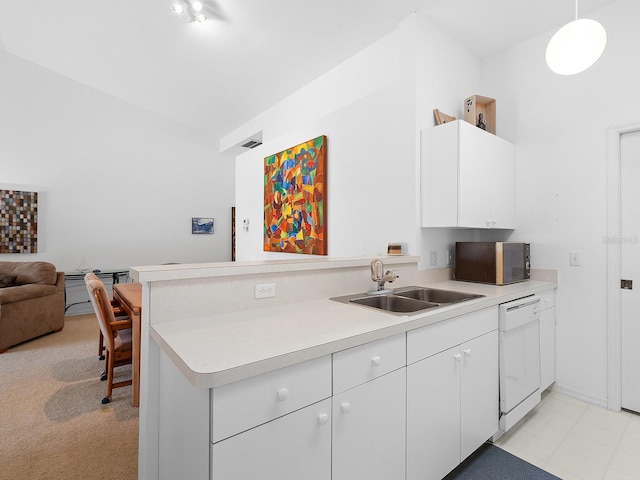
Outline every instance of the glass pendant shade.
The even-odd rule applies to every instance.
[[[555,33],[549,42],[546,51],[546,60],[549,67],[553,72],[562,75],[571,75],[584,71],[596,62],[602,54],[606,46],[607,36],[604,27],[596,21],[591,19],[578,19],[567,24]]]

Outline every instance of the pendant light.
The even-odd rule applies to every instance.
[[[576,19],[559,29],[550,40],[546,50],[546,61],[550,69],[554,72],[561,75],[572,75],[584,71],[596,62],[602,54],[605,48],[607,38],[605,28],[598,22],[591,19],[578,19],[578,0],[576,0],[575,13]]]

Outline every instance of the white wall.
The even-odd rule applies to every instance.
[[[385,254],[388,242],[402,242],[409,245],[409,250],[415,252],[415,227],[416,209],[413,179],[415,174],[414,151],[414,137],[415,99],[412,50],[407,48],[409,40],[402,30],[382,39],[347,62],[341,65],[249,123],[253,129],[263,131],[263,145],[238,157],[236,167],[236,202],[238,223],[248,217],[251,226],[249,232],[237,231],[238,260],[262,258],[284,258],[287,254],[262,252],[263,212],[263,161],[264,157],[320,135],[328,136],[327,214],[328,256],[336,257]]]
[[[558,386],[575,395],[605,405],[607,396],[606,214],[606,128],[613,126],[640,122],[636,87],[640,84],[640,65],[637,60],[640,47],[640,32],[636,24],[640,14],[640,3],[635,0],[621,0],[606,8],[593,12],[590,16],[605,25],[609,42],[601,59],[587,71],[574,76],[559,76],[551,72],[544,63],[545,45],[554,32],[539,36],[483,63],[483,92],[499,100],[497,120],[500,134],[517,145],[517,201],[519,225],[512,238],[532,242],[532,263],[534,267],[559,269],[559,281],[557,313]],[[581,251],[582,267],[569,266],[569,250]]]
[[[174,262],[196,262],[225,261],[231,259],[231,207],[233,203],[233,159],[221,157],[212,139],[199,135],[176,123],[109,96],[6,53],[0,52],[0,188],[39,191],[38,254],[5,254],[0,260],[9,261],[51,260],[60,270],[73,270],[83,262],[88,267],[103,268]],[[215,235],[191,235],[191,216],[215,217]]]
[[[446,252],[456,240],[484,238],[483,234],[475,231],[419,228],[419,129],[434,127],[433,108],[461,117],[464,97],[476,93],[480,75],[480,62],[421,15],[412,15],[400,23],[398,29],[265,112],[222,139],[221,146],[227,148],[260,131],[263,136],[263,145],[238,157],[236,167],[236,198],[238,221],[248,217],[251,226],[248,233],[238,229],[237,240],[238,259],[283,258],[286,254],[262,252],[262,207],[263,157],[324,133],[328,138],[328,220],[329,256],[378,255],[385,252],[389,241],[407,244],[407,252],[428,259],[430,250],[438,251],[438,269],[446,265]],[[493,236],[505,236],[505,232],[492,232]],[[420,268],[430,268],[423,261]]]

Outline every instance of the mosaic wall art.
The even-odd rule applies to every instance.
[[[264,164],[264,251],[322,255],[327,255],[326,214],[326,186],[327,140],[326,136],[321,136],[265,158]]]
[[[38,219],[37,215],[38,199],[38,193],[10,190],[0,190],[0,254],[9,253],[37,253],[37,233]]]

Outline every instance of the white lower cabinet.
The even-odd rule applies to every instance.
[[[295,480],[299,479],[328,480],[331,474],[331,413],[332,367],[331,355],[276,370],[211,390],[211,432],[210,475],[213,480],[259,479],[264,480]]]
[[[332,480],[351,480],[356,479],[379,480],[402,480],[405,476],[406,406],[406,335],[403,333],[352,348],[333,354],[333,399],[332,472]]]
[[[470,314],[454,319],[456,324],[427,326],[415,335],[425,340],[425,349],[432,355],[407,366],[407,480],[438,480],[444,477],[498,430],[498,318],[496,309],[489,309],[478,314]],[[468,330],[477,330],[479,326],[490,331],[479,336],[454,345],[434,355],[431,351],[433,345],[429,333],[438,338],[447,338],[450,344],[456,337],[460,339],[468,338]],[[409,344],[418,349],[421,342],[419,338]],[[408,352],[409,359],[416,356],[416,352]]]
[[[542,309],[540,319],[540,370],[541,374],[540,383],[540,391],[548,389],[555,381],[556,375],[556,322],[555,299],[555,289],[542,292],[539,294],[542,299],[541,304]]]
[[[271,372],[220,388],[212,390],[210,471],[212,480],[258,479],[263,480],[351,480],[357,478],[372,480],[403,480],[405,475],[406,403],[406,336],[401,334],[339,352],[330,357],[325,357]],[[310,399],[330,395],[333,389],[333,397],[308,405]]]
[[[461,352],[458,346],[407,367],[407,379],[408,383],[407,402],[407,480],[428,479],[441,479],[460,462],[460,366],[453,357]]]
[[[251,480],[255,479],[292,480],[329,480],[331,476],[331,400],[327,399],[214,444],[211,447],[211,472],[213,480]]]
[[[460,461],[464,460],[488,439],[494,435],[498,429],[499,409],[498,345],[499,339],[499,331],[493,331],[466,343],[462,345],[461,392]]]
[[[159,403],[159,479],[179,478],[221,480],[391,480],[440,480],[498,430],[498,314],[496,306],[427,326],[209,390],[192,386],[163,353],[160,363],[162,378]]]
[[[405,477],[406,369],[402,368],[339,394],[333,397],[332,476],[332,480],[352,480],[356,479],[379,480],[401,480]]]

